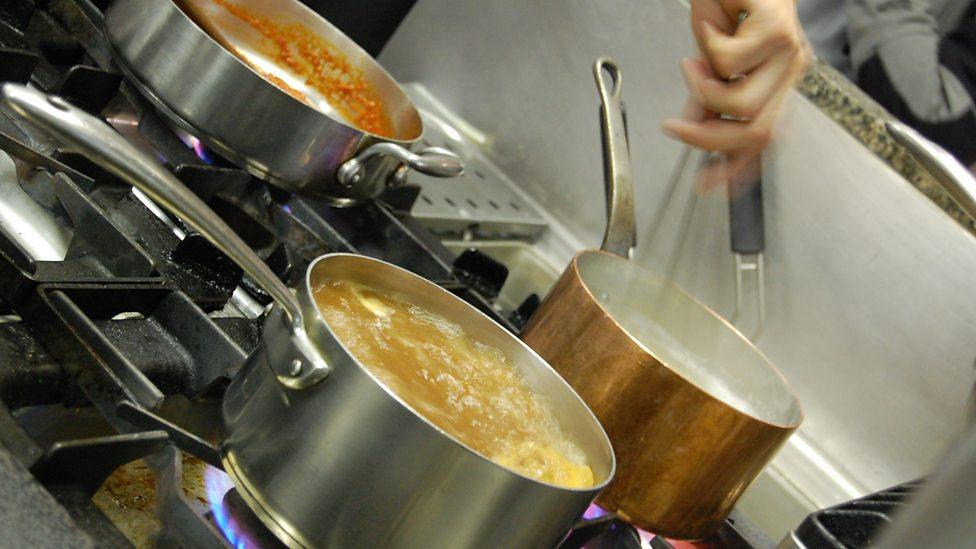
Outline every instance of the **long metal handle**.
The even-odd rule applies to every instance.
[[[177,179],[151,158],[134,147],[104,122],[58,98],[21,85],[8,83],[0,86],[0,100],[14,112],[78,152],[86,155],[105,169],[141,190],[167,210],[180,218],[205,237],[239,266],[270,295],[287,316],[296,338],[300,353],[307,360],[298,374],[307,374],[314,370],[320,371],[314,378],[321,379],[329,369],[308,340],[300,306],[294,294],[285,286],[236,233],[221,220],[211,209]]]
[[[917,161],[925,167],[950,195],[953,199],[972,219],[976,220],[976,180],[969,170],[947,151],[924,137],[913,129],[902,123],[893,121],[885,123],[888,132],[896,141],[907,149]]]
[[[341,184],[352,185],[358,183],[365,175],[365,164],[368,159],[380,155],[393,157],[408,167],[419,172],[436,177],[455,177],[463,174],[463,163],[457,155],[446,149],[439,147],[429,147],[422,150],[418,153],[414,153],[403,147],[393,143],[384,142],[371,145],[353,158],[343,163],[337,172],[337,178]]]
[[[764,217],[762,191],[762,180],[760,176],[756,181],[734,191],[730,191],[729,206],[730,236],[730,248],[733,253],[744,254],[759,254],[764,252],[765,244]]]
[[[631,259],[636,243],[636,230],[633,183],[625,116],[621,96],[622,75],[616,63],[607,58],[600,58],[595,62],[593,70],[601,100],[601,124],[603,147],[605,186],[607,205],[607,225],[601,249]]]
[[[758,323],[750,339],[755,340],[763,329],[765,317],[765,303],[764,262],[765,237],[762,186],[762,177],[760,173],[756,180],[737,190],[730,189],[729,209],[730,244],[735,266],[735,306],[729,322],[736,323],[743,310],[744,292],[744,272],[751,271],[755,273]]]

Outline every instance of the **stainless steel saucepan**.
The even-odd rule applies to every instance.
[[[312,262],[296,295],[281,283],[247,245],[191,192],[153,160],[135,149],[104,123],[59,99],[22,86],[8,83],[0,88],[0,98],[10,109],[140,189],[207,238],[248,273],[276,300],[264,328],[263,341],[228,388],[223,401],[223,462],[240,493],[264,523],[290,546],[393,547],[541,547],[554,546],[613,476],[616,465],[610,443],[599,422],[571,388],[535,352],[477,310],[431,282],[383,261],[347,254],[329,254]],[[414,303],[443,316],[505,352],[535,390],[549,400],[563,429],[579,443],[598,482],[591,488],[574,490],[543,483],[512,472],[463,445],[403,403],[344,348],[317,310],[310,289],[323,276],[349,277],[405,296]]]
[[[227,0],[250,17],[272,21],[278,27],[299,26],[302,35],[329,44],[333,55],[342,56],[380,98],[393,125],[390,136],[375,135],[340,116],[316,90],[283,66],[263,35],[233,26],[233,16],[219,17],[225,9],[223,2],[208,2],[218,14],[211,19],[229,31],[221,34],[223,44],[202,28],[174,0],[115,0],[105,14],[105,30],[119,68],[153,105],[208,146],[263,179],[290,190],[327,199],[338,205],[349,205],[375,197],[389,184],[403,183],[408,167],[429,175],[449,177],[462,173],[461,159],[444,149],[432,147],[413,153],[408,148],[422,139],[423,125],[418,111],[393,78],[368,54],[331,24],[297,0]],[[308,97],[318,97],[315,108],[283,90],[285,80],[289,88]],[[261,67],[264,77],[238,56],[246,54],[252,63]],[[301,48],[297,42],[279,47]]]

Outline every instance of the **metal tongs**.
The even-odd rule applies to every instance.
[[[729,215],[730,245],[734,260],[735,280],[735,305],[729,322],[736,324],[743,310],[744,303],[744,280],[746,273],[755,272],[757,309],[757,325],[749,339],[754,340],[762,333],[765,320],[765,278],[764,259],[765,237],[761,170],[755,180],[737,191],[729,190]],[[745,11],[741,11],[738,18],[738,26],[750,15]]]
[[[735,300],[734,309],[729,321],[734,324],[738,321],[744,307],[744,279],[747,273],[755,273],[757,309],[757,325],[750,339],[754,340],[762,331],[765,319],[765,285],[764,260],[765,238],[761,175],[754,181],[737,191],[730,190],[729,203],[729,222],[730,244],[734,259],[735,277]]]

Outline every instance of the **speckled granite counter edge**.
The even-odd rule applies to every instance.
[[[885,130],[884,122],[894,119],[889,113],[844,76],[828,65],[820,61],[816,61],[799,86],[799,91],[864,145],[887,163],[923,194],[976,236],[976,222],[965,214],[928,172],[911,157]]]

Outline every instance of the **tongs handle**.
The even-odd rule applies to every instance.
[[[621,97],[622,76],[619,67],[611,60],[605,57],[597,60],[594,65],[593,70],[601,100],[601,108],[600,112],[603,148],[605,189],[607,204],[607,225],[601,249],[626,258],[631,258],[636,244],[636,229],[634,195],[625,113]]]
[[[312,345],[306,334],[301,308],[295,296],[241,238],[201,200],[175,177],[150,157],[133,146],[104,122],[59,98],[22,85],[7,83],[0,86],[0,101],[17,114],[60,141],[88,157],[113,174],[144,192],[162,207],[182,219],[238,265],[270,295],[287,316],[299,355],[300,368],[293,368],[294,374],[279,378],[287,385],[296,388],[309,385],[325,377],[330,369]]]
[[[756,254],[763,253],[765,246],[764,216],[762,192],[762,179],[760,175],[755,181],[736,189],[730,189],[729,204],[730,238],[730,246],[733,253],[744,254]]]
[[[745,271],[750,270],[755,272],[758,321],[756,330],[749,339],[754,340],[762,331],[765,319],[765,299],[764,266],[763,254],[765,249],[765,233],[762,188],[762,177],[760,173],[755,180],[738,188],[729,188],[729,213],[730,247],[734,255],[735,271],[735,307],[729,321],[736,323],[743,308],[744,294],[743,279]]]

